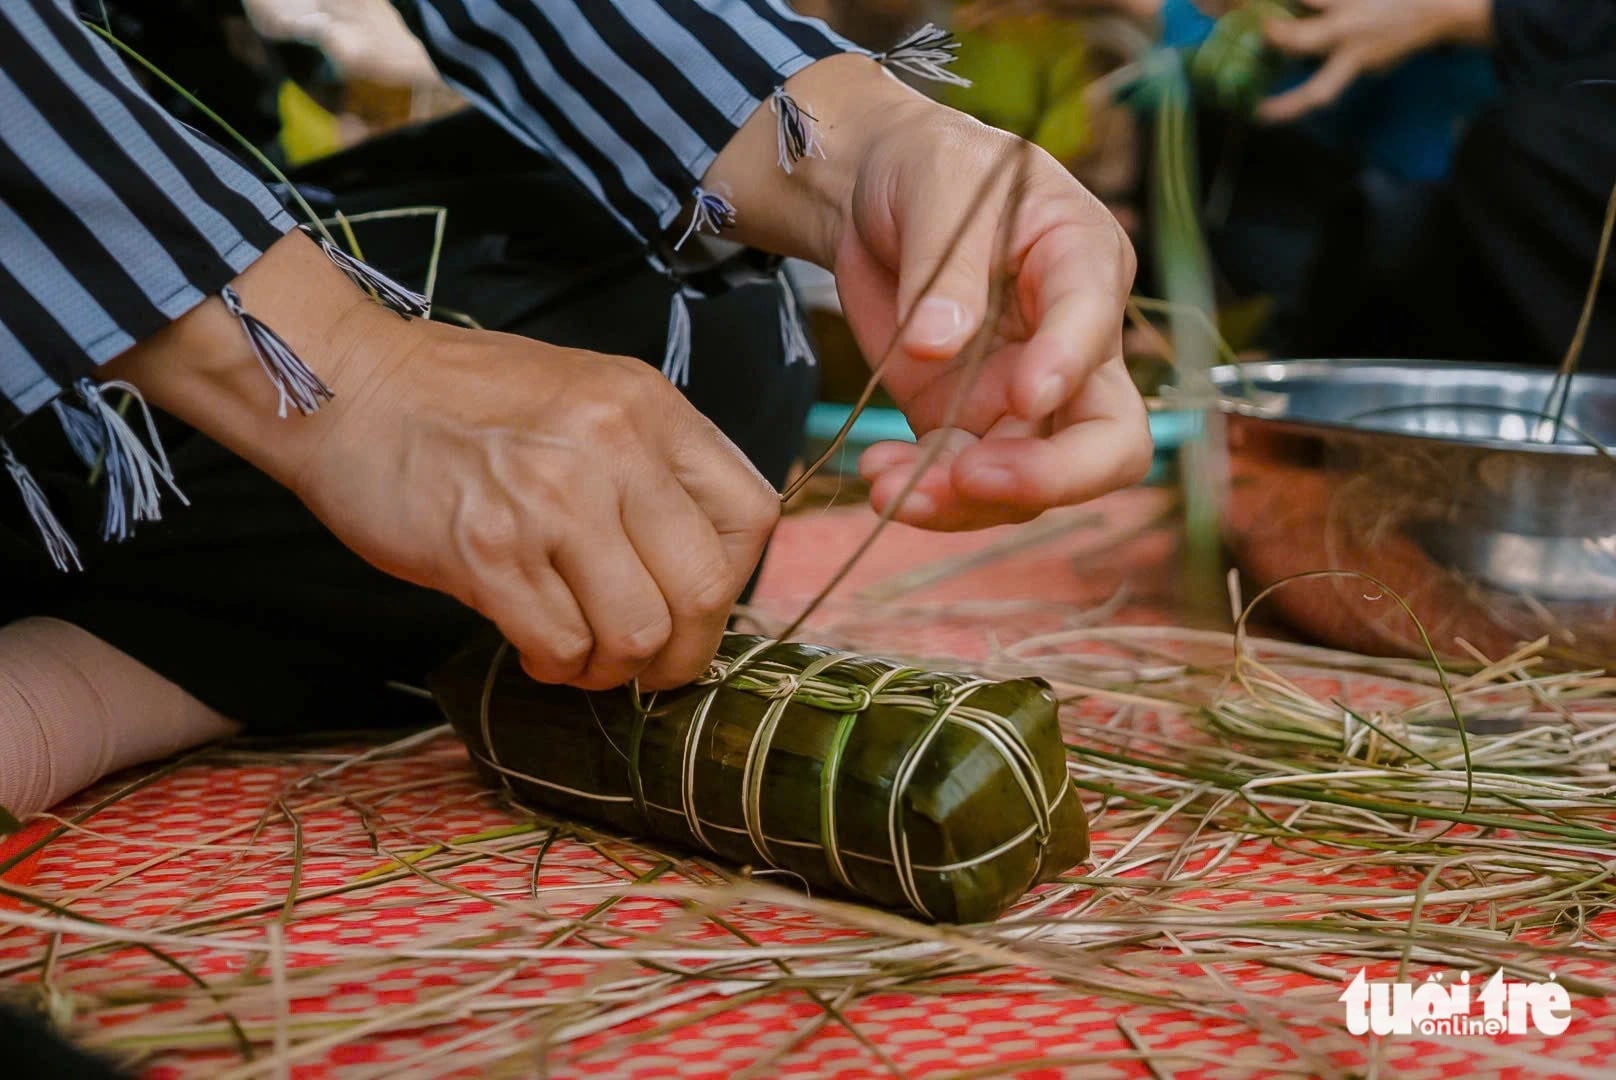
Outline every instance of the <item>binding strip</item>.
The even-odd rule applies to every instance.
[[[693,190],[693,203],[690,223],[673,248],[676,252],[694,234],[706,231],[716,235],[724,228],[734,227],[736,211],[733,205],[721,195],[698,186]]]
[[[315,375],[278,334],[244,309],[240,297],[232,286],[226,285],[219,293],[229,312],[241,322],[255,356],[278,392],[278,416],[285,419],[289,402],[303,415],[309,415],[317,411],[323,403],[333,397],[332,391]]]
[[[769,100],[771,110],[776,115],[777,124],[778,164],[789,175],[797,163],[808,157],[826,157],[819,138],[816,117],[793,98],[782,86],[776,88]]]
[[[18,488],[29,516],[38,531],[55,568],[62,573],[83,569],[76,546],[71,537],[54,514],[42,490],[28,469],[18,461],[9,445],[4,439],[0,439],[0,460]]]
[[[427,317],[430,313],[430,300],[424,295],[406,287],[340,248],[324,236],[304,227],[303,232],[317,243],[326,256],[354,283],[371,294],[383,304],[404,317]]]
[[[948,70],[947,66],[957,60],[960,43],[952,33],[928,22],[891,49],[872,56],[877,62],[890,69],[897,69],[920,78],[962,87],[971,87],[971,81]]]
[[[710,850],[714,847],[707,839],[702,827],[704,823],[695,802],[696,776],[699,742],[714,701],[725,684],[721,679],[704,692],[687,730],[681,765],[681,797],[687,826],[698,843]],[[730,671],[777,644],[772,639],[762,639],[729,664]]]
[[[133,536],[137,522],[161,520],[161,480],[185,506],[190,504],[175,482],[150,411],[139,391],[128,382],[110,381],[99,386],[85,378],[76,385],[90,415],[101,427],[95,447],[106,470],[107,488],[102,531],[104,540],[123,542]],[[125,418],[104,399],[105,390],[123,390],[141,409],[152,450],[148,450]],[[69,428],[69,440],[82,458],[82,448]],[[58,410],[58,415],[71,417],[76,410]],[[64,418],[64,426],[78,421]]]
[[[781,340],[785,365],[789,366],[801,362],[814,367],[817,357],[809,340],[796,295],[783,269],[776,273],[776,281],[779,292],[779,316]]]
[[[987,680],[974,680],[950,689],[939,703],[941,707],[906,753],[893,780],[892,792],[888,802],[888,829],[893,861],[904,895],[913,907],[928,918],[935,920],[936,916],[927,908],[920,894],[915,875],[916,868],[910,856],[907,832],[902,827],[905,796],[909,785],[931,745],[955,712],[973,694],[991,683]]]
[[[762,802],[766,763],[776,729],[800,685],[796,677],[788,677],[776,691],[753,735],[743,767],[741,813],[743,822],[753,846],[764,861],[773,869],[783,869],[771,851],[762,821]]]

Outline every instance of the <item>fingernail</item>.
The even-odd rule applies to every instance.
[[[907,337],[911,344],[929,347],[944,347],[955,344],[959,341],[966,326],[967,319],[964,307],[954,300],[938,297],[929,297],[921,301],[914,314]]]
[[[1015,485],[1015,476],[1010,470],[995,466],[983,466],[971,470],[967,473],[965,479],[969,486],[979,493],[996,494],[1005,494]]]
[[[929,517],[935,514],[937,509],[935,501],[928,495],[917,492],[911,492],[902,502],[899,516],[907,518],[920,518]]]
[[[1059,374],[1048,374],[1041,378],[1037,384],[1034,396],[1033,405],[1039,416],[1047,415],[1065,402],[1068,392],[1068,384],[1066,378]]]

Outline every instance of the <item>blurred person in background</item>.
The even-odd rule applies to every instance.
[[[1471,116],[1456,140],[1451,169],[1408,214],[1384,221],[1378,233],[1401,231],[1406,241],[1377,245],[1350,213],[1334,218],[1313,262],[1291,341],[1294,351],[1320,355],[1442,358],[1542,365],[1559,364],[1578,324],[1596,262],[1605,211],[1616,184],[1616,4],[1605,0],[1334,0],[1309,17],[1269,26],[1269,39],[1289,55],[1319,59],[1311,79],[1264,104],[1267,115],[1282,119],[1325,107],[1359,77],[1426,50],[1460,46],[1486,47],[1496,72],[1499,93]],[[1595,306],[1581,362],[1588,369],[1616,370],[1616,282],[1606,276]]]
[[[1295,0],[1291,17],[1270,17],[1263,26],[1266,43],[1282,60],[1275,83],[1250,117],[1202,104],[1197,111],[1205,225],[1223,283],[1235,296],[1265,295],[1275,306],[1262,346],[1285,355],[1424,357],[1557,364],[1573,334],[1594,265],[1606,200],[1616,179],[1616,3],[1597,0]],[[1210,0],[1059,0],[1054,6],[1073,11],[1117,10],[1152,28],[1163,47],[1192,49],[1206,40],[1218,18],[1238,5]],[[1616,367],[1616,308],[1603,302],[1596,310],[1583,361],[1588,367]]]

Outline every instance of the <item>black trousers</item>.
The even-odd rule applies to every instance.
[[[164,441],[190,508],[166,499],[163,522],[146,525],[125,545],[98,541],[100,502],[48,414],[7,435],[79,542],[87,571],[63,576],[49,566],[17,499],[0,493],[0,624],[29,615],[57,616],[95,633],[257,733],[414,723],[433,716],[430,706],[387,687],[389,681],[419,686],[425,675],[485,626],[475,613],[442,594],[406,584],[376,571],[339,544],[294,496],[204,436],[164,417]],[[549,342],[661,362],[672,286],[646,266],[641,249],[564,176],[477,114],[469,113],[360,147],[294,178],[318,208],[356,213],[418,204],[449,208],[436,300],[485,326]],[[694,346],[688,397],[741,447],[770,481],[780,486],[799,452],[805,417],[816,387],[813,367],[784,365],[773,286],[748,286],[691,305]],[[408,283],[422,282],[431,233],[425,218],[358,226],[366,258]]]

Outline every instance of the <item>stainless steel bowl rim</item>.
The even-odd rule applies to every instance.
[[[1553,456],[1591,456],[1610,453],[1585,441],[1552,443],[1510,439],[1470,437],[1362,425],[1350,422],[1268,411],[1262,403],[1240,399],[1250,383],[1284,383],[1287,379],[1327,384],[1332,377],[1355,371],[1378,370],[1501,377],[1528,377],[1551,382],[1555,372],[1539,367],[1442,361],[1382,359],[1286,359],[1220,365],[1209,372],[1212,383],[1224,397],[1219,399],[1219,410],[1253,420],[1299,429],[1335,432],[1367,437],[1412,439],[1491,450]],[[1616,375],[1579,372],[1574,376],[1573,391],[1595,385],[1616,398]],[[1540,413],[1524,408],[1500,408],[1501,412],[1542,418]],[[1463,403],[1452,403],[1461,408],[1481,408]]]

